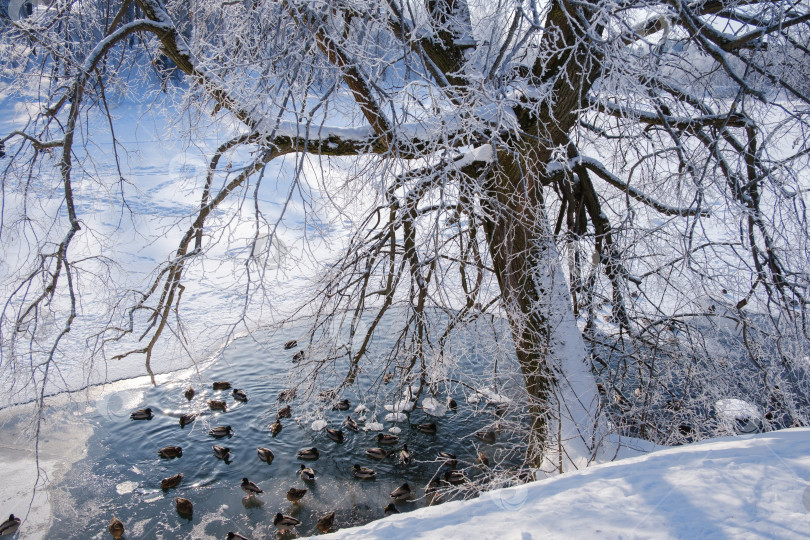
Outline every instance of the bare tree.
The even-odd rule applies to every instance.
[[[395,308],[401,315],[387,363],[401,382],[419,384],[419,392],[441,392],[432,370],[444,360],[449,337],[487,314],[507,318],[530,419],[527,463],[551,471],[583,466],[610,451],[605,437],[614,426],[664,443],[722,432],[710,427],[710,400],[780,394],[780,417],[807,422],[805,360],[807,352],[808,7],[805,1],[175,1],[53,2],[44,14],[5,27],[5,76],[19,86],[36,79],[46,107],[28,124],[1,137],[8,164],[4,168],[3,236],[24,239],[32,249],[8,276],[2,320],[3,367],[22,370],[24,357],[44,373],[39,382],[60,364],[60,343],[84,314],[80,303],[92,271],[88,260],[110,267],[97,251],[76,248],[90,243],[94,232],[83,223],[74,185],[77,173],[109,187],[109,180],[74,166],[79,147],[88,148],[93,139],[90,112],[100,111],[115,139],[108,94],[125,92],[128,77],[146,67],[139,84],[148,84],[151,70],[164,78],[163,88],[184,96],[194,119],[192,127],[205,125],[201,110],[243,126],[213,153],[204,178],[198,178],[199,209],[186,224],[174,253],[160,264],[146,287],[117,293],[115,283],[93,278],[118,300],[88,334],[93,354],[111,359],[143,354],[149,373],[153,357],[167,339],[184,341],[180,307],[188,267],[199,263],[217,242],[227,202],[261,183],[268,164],[285,156],[295,161],[294,182],[287,196],[351,217],[350,236],[342,255],[326,262],[315,285],[311,350],[323,334],[335,338],[300,368],[309,375],[320,375],[332,362],[349,359],[338,387],[355,383],[385,318]],[[265,302],[273,294],[264,267],[256,262],[264,245],[278,244],[285,213],[269,218],[255,205],[255,238],[245,259],[244,303]],[[11,214],[7,200],[23,205],[31,200],[25,188],[47,170],[59,170],[64,212],[45,224],[28,209]],[[233,172],[222,163],[248,148],[253,158]],[[731,367],[716,362],[719,349],[741,351],[728,359]],[[185,76],[173,86],[165,83],[168,68]],[[43,327],[43,313],[53,311],[54,323]],[[119,347],[135,335],[140,345]]]

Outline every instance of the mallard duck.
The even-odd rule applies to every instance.
[[[216,410],[227,411],[227,403],[222,400],[209,400],[208,405],[211,410]]]
[[[363,479],[370,479],[375,478],[376,472],[369,468],[363,467],[356,463],[353,467],[353,473],[355,477]]]
[[[243,477],[241,484],[241,489],[251,497],[264,492],[262,489],[258,487],[258,485],[248,480],[248,477]]]
[[[130,417],[134,420],[150,420],[153,416],[151,408],[146,408],[142,409],[139,409],[131,413]]]
[[[124,526],[122,522],[117,518],[113,517],[110,522],[108,526],[108,530],[114,539],[119,539],[123,536],[124,532]],[[5,533],[4,531],[4,535],[13,533]]]
[[[390,498],[394,500],[404,500],[411,496],[412,491],[408,483],[406,482],[394,490],[390,494]]]
[[[478,450],[477,457],[477,463],[486,467],[488,467],[490,464],[489,458],[482,452]]]
[[[393,372],[388,372],[383,376],[383,380],[384,384],[388,384],[393,381],[394,376]]]
[[[212,445],[214,455],[219,459],[226,460],[226,461],[230,458],[230,454],[231,450],[227,447],[216,445]]]
[[[509,408],[508,404],[504,403],[502,403],[495,408],[494,414],[498,416],[499,417],[503,417],[508,412]]]
[[[297,458],[305,460],[317,460],[319,457],[319,450],[315,447],[310,447],[312,448],[303,449],[297,452]]]
[[[290,405],[286,405],[286,406],[278,410],[277,415],[277,420],[284,418],[291,418],[291,407]]]
[[[270,424],[269,428],[272,435],[272,436],[276,436],[277,434],[281,432],[283,427],[281,422],[277,419],[274,423]]]
[[[161,487],[163,490],[167,490],[171,488],[176,487],[181,481],[183,477],[183,473],[178,473],[178,474],[165,478],[161,480]]]
[[[403,446],[398,455],[398,463],[404,465],[408,465],[411,460],[410,452],[408,451],[407,444],[403,444]]]
[[[397,443],[399,439],[396,435],[384,433],[379,433],[376,438],[379,443],[388,445]]]
[[[301,524],[301,521],[293,517],[277,513],[274,519],[274,525],[282,531],[293,528]]]
[[[430,494],[434,493],[440,489],[441,488],[441,484],[438,480],[434,478],[428,484],[424,489],[425,494]]]
[[[344,423],[346,427],[346,428],[352,431],[357,432],[359,429],[357,422],[349,415],[346,419]]]
[[[335,512],[333,511],[321,517],[318,521],[316,526],[319,531],[323,533],[327,533],[332,527],[334,523],[335,517]]]
[[[436,434],[437,430],[437,425],[434,423],[429,423],[425,424],[419,424],[415,426],[418,430],[424,433],[429,434]]]
[[[184,396],[185,396],[187,400],[191,400],[194,396],[196,392],[192,386],[189,386],[184,392]]]
[[[160,457],[169,459],[178,457],[182,457],[183,453],[182,452],[182,448],[179,446],[167,446],[158,450],[158,454]]]
[[[308,467],[301,463],[299,473],[302,479],[306,481],[315,481],[315,472],[312,468]]]
[[[292,360],[295,363],[302,362],[305,358],[305,353],[302,349],[293,355]]]
[[[229,424],[225,426],[217,426],[213,428],[209,431],[209,435],[210,435],[216,438],[222,438],[228,436],[232,436],[233,430]]]
[[[375,459],[381,460],[387,457],[387,452],[381,448],[376,447],[374,448],[370,448],[365,450],[365,454]]]
[[[446,483],[453,485],[458,485],[466,482],[468,480],[465,476],[462,471],[451,470],[445,472],[443,478]]]
[[[326,428],[326,432],[328,437],[335,442],[342,443],[344,439],[344,435],[343,431],[336,429]]]
[[[443,451],[438,452],[438,459],[443,460],[448,467],[455,468],[457,465],[457,459],[455,455],[451,453]]]
[[[197,417],[198,415],[195,413],[182,414],[179,420],[180,425],[183,427],[188,424],[192,423]]]
[[[476,438],[486,443],[491,444],[496,443],[496,433],[491,430],[483,430],[475,433]]]
[[[177,512],[182,515],[191,515],[193,512],[193,503],[188,499],[177,497],[174,500],[176,507]]]
[[[249,540],[248,538],[240,534],[230,531],[229,531],[226,536],[227,540]]]
[[[284,348],[285,350],[289,350],[295,348],[298,344],[297,340],[289,340],[284,344]]]
[[[269,448],[263,447],[257,447],[257,453],[260,460],[270,464],[273,462],[275,456],[273,452]]]
[[[394,503],[392,503],[394,502],[390,503],[384,508],[384,512],[385,516],[389,516],[395,514],[399,514],[400,512],[396,507]]]
[[[296,503],[302,499],[308,491],[306,488],[299,488],[291,487],[286,494],[286,498],[291,502]]]
[[[278,397],[278,401],[291,401],[296,397],[297,391],[294,387],[280,392]]]
[[[226,390],[231,388],[231,383],[226,381],[218,381],[213,383],[213,390]]]
[[[349,409],[350,407],[350,403],[349,399],[344,399],[335,403],[332,408],[334,410],[344,411]]]
[[[19,528],[21,524],[21,519],[13,515],[15,514],[10,514],[9,518],[0,525],[0,536],[8,536],[14,534]],[[123,524],[121,524],[121,534],[123,534]],[[112,521],[110,527],[110,531],[112,534]],[[114,517],[113,521],[117,521]]]
[[[240,389],[234,389],[232,393],[233,397],[238,401],[245,402],[249,401],[247,395],[245,391]]]
[[[446,402],[447,408],[453,411],[457,411],[458,405],[455,399],[449,396],[448,395]]]

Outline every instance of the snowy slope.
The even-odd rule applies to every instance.
[[[381,539],[499,539],[596,538],[600,539],[663,538],[807,538],[810,534],[810,429],[802,428],[743,437],[731,437],[657,451],[640,457],[625,459],[521,486],[489,492],[474,500],[447,503],[385,518],[357,528],[341,530],[324,538]]]

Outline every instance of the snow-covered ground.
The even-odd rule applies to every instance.
[[[488,492],[473,500],[452,502],[392,516],[355,528],[340,530],[325,538],[380,539],[500,539],[597,538],[601,539],[662,538],[698,539],[703,538],[807,538],[810,534],[810,429],[801,428],[741,437],[731,437],[656,451],[643,456],[615,461],[525,485]]]

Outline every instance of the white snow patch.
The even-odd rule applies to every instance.
[[[327,426],[327,421],[326,421],[322,419],[312,421],[311,428],[314,431],[319,431],[323,429]]]
[[[371,422],[366,423],[363,428],[364,431],[382,431],[384,427],[383,424],[375,421],[371,421]]]
[[[361,403],[362,404],[357,405],[357,406],[354,410],[355,413],[360,414],[369,410],[367,406]]]
[[[740,420],[756,419],[761,417],[761,414],[757,407],[743,400],[734,398],[718,400],[715,404],[715,410],[719,416],[727,419]]]
[[[393,426],[388,430],[390,434],[391,433],[397,435],[402,431],[399,427]]]
[[[407,415],[401,412],[393,412],[388,414],[384,418],[386,422],[399,422],[407,420]]]
[[[437,417],[441,417],[445,416],[448,410],[446,406],[435,399],[436,398],[428,397],[422,400],[421,406],[424,412],[429,415]]]

